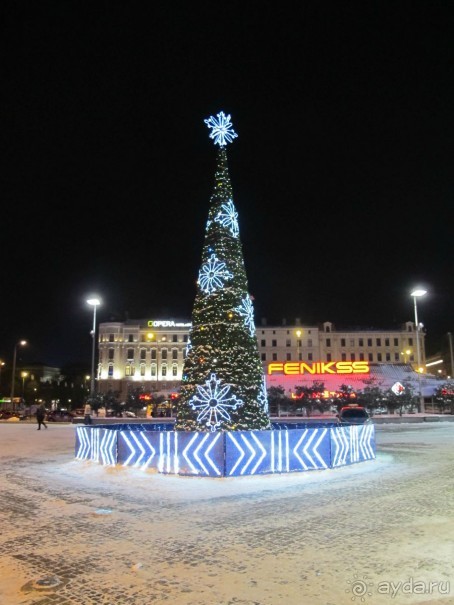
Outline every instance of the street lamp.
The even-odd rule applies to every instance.
[[[92,336],[92,354],[91,377],[91,381],[90,398],[93,399],[95,391],[95,363],[96,327],[96,307],[101,304],[101,300],[96,297],[92,297],[86,301],[88,304],[93,306],[93,328],[91,332]]]
[[[22,384],[22,399],[24,399],[24,394],[25,378],[28,376],[28,372],[24,371],[21,372]]]
[[[301,339],[302,331],[299,329],[295,331],[297,338],[297,352],[298,360],[301,361]]]
[[[28,343],[26,342],[28,341],[22,340],[15,344],[13,354],[13,359],[11,379],[11,393],[10,397],[12,409],[13,412],[14,410],[14,399],[15,381],[16,363],[17,351],[17,347],[20,346],[24,346]]]
[[[420,412],[424,414],[424,399],[422,395],[421,384],[421,359],[420,352],[419,331],[419,327],[417,311],[417,298],[424,296],[427,292],[425,289],[417,288],[411,292],[411,296],[413,297],[414,301],[414,311],[415,317],[416,335],[417,357],[418,384],[420,407]]]
[[[402,354],[404,358],[404,363],[407,364],[408,359],[411,354],[411,350],[409,349],[404,350],[406,351],[401,352],[401,356]]]
[[[6,363],[0,360],[0,389],[1,387],[1,371],[3,367],[5,364]]]

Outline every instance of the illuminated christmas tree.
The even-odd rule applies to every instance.
[[[222,112],[204,121],[211,130],[210,136],[219,147],[214,187],[206,227],[201,266],[197,282],[197,290],[192,315],[192,323],[183,372],[183,377],[180,397],[178,402],[175,429],[187,431],[246,430],[270,429],[266,385],[256,339],[252,300],[249,294],[241,242],[239,236],[238,215],[233,202],[232,188],[228,171],[226,147],[237,135],[232,128],[230,117]]]

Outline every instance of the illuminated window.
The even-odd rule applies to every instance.
[[[141,364],[140,367],[140,374],[143,378],[145,375],[145,364]]]
[[[172,369],[172,376],[175,377],[176,377],[178,372],[178,368],[176,364],[173,364]]]
[[[131,376],[132,374],[131,370],[131,366],[130,365],[126,365],[125,370],[125,376]]]
[[[165,364],[162,366],[161,373],[162,377],[166,377],[167,375],[167,367]]]
[[[152,377],[156,377],[157,369],[156,364],[152,364],[151,367],[151,375]]]
[[[111,364],[109,364],[108,369],[108,376],[111,377],[113,376],[114,368],[115,367]]]

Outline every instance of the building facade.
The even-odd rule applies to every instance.
[[[98,345],[97,389],[102,395],[110,391],[119,394],[120,400],[126,400],[129,389],[140,387],[143,391],[166,397],[177,391],[180,385],[191,323],[185,320],[167,319],[147,319],[103,323],[99,324]],[[304,362],[308,364],[339,362],[367,362],[371,364],[409,364],[417,371],[417,336],[419,340],[419,372],[425,373],[425,359],[424,332],[417,333],[413,322],[406,322],[400,329],[388,330],[370,330],[362,329],[338,330],[332,322],[325,322],[320,326],[304,326],[298,320],[291,326],[284,320],[281,325],[268,325],[265,319],[256,329],[257,340],[265,375],[269,376],[268,367],[274,362]]]

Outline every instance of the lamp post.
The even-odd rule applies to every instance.
[[[0,360],[0,389],[1,387],[1,371],[3,367],[5,364],[6,363]]]
[[[24,395],[25,379],[28,375],[28,372],[24,371],[21,372],[22,384],[22,399],[24,399]]]
[[[411,296],[413,297],[414,301],[414,312],[415,316],[416,336],[417,358],[418,385],[420,409],[420,413],[424,413],[424,399],[422,395],[421,384],[421,357],[420,352],[419,331],[419,327],[417,309],[417,298],[425,295],[427,291],[421,288],[417,288],[411,292]]]
[[[298,361],[302,360],[301,359],[301,339],[302,331],[299,329],[295,331],[297,338],[297,353]]]
[[[97,306],[101,304],[100,298],[95,297],[86,300],[88,304],[93,306],[93,328],[91,332],[92,336],[92,356],[91,375],[91,379],[90,398],[93,399],[95,391],[95,363],[96,327],[96,310]]]
[[[14,401],[15,381],[16,363],[17,351],[17,347],[20,346],[24,346],[28,343],[26,342],[28,341],[22,340],[15,344],[13,354],[13,359],[11,379],[11,392],[10,396],[11,402],[11,408],[13,412],[14,410]]]
[[[448,332],[447,334],[449,342],[450,355],[451,377],[453,377],[454,375],[454,366],[453,351],[452,336],[451,332]]]

